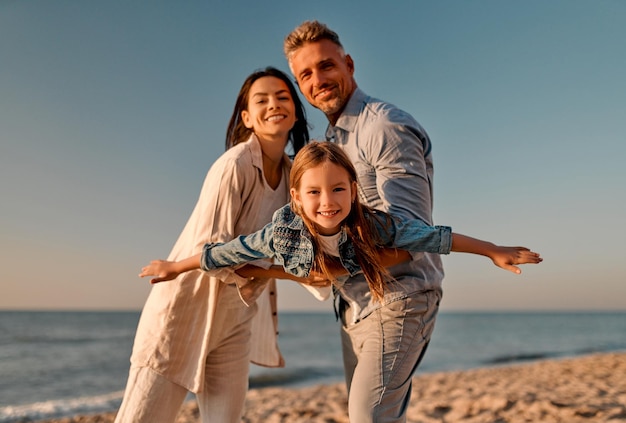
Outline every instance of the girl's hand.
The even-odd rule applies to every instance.
[[[311,286],[316,287],[326,287],[331,285],[331,281],[328,280],[322,273],[311,271],[308,278],[298,278],[298,282],[302,284]]]
[[[496,246],[493,252],[489,256],[495,265],[499,267],[517,274],[521,274],[521,269],[515,265],[526,264],[537,264],[543,261],[539,254],[524,247],[510,247]]]
[[[153,284],[165,281],[169,281],[175,279],[180,273],[176,268],[176,262],[174,262],[163,260],[155,260],[150,262],[150,264],[142,268],[139,277],[143,277],[154,276],[150,281],[151,284]]]

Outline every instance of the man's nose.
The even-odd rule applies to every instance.
[[[314,87],[320,87],[324,85],[327,79],[326,78],[322,72],[314,71],[312,74],[312,79]]]

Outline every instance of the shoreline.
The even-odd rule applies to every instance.
[[[412,397],[407,414],[407,421],[418,423],[451,423],[461,421],[472,423],[520,423],[524,422],[613,423],[626,421],[626,352],[596,354],[469,370],[432,373],[414,376]],[[343,382],[300,388],[267,387],[251,389],[247,397],[243,423],[301,422],[348,423],[346,391]],[[103,413],[89,416],[79,416],[49,420],[40,420],[35,423],[113,423],[115,413]],[[175,423],[191,423],[199,421],[195,400],[184,404]]]

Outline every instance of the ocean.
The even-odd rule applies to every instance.
[[[117,410],[120,403],[127,376],[130,354],[139,312],[72,312],[0,311],[0,423],[12,423]],[[626,351],[626,312],[556,312],[550,313],[440,312],[434,335],[418,374],[512,364],[536,360],[568,357],[601,352]],[[332,312],[283,312],[279,314],[280,345],[287,364],[284,369],[268,369],[252,365],[250,383],[252,388],[270,386],[296,387],[344,381],[338,331],[339,327]]]

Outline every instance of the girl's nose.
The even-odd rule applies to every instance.
[[[327,206],[331,204],[332,202],[331,197],[326,193],[322,193],[320,199],[322,207],[323,206]]]

